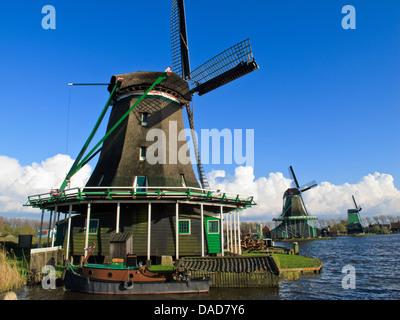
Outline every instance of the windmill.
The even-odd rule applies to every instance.
[[[28,205],[36,207],[56,213],[75,213],[74,217],[59,224],[56,243],[66,246],[66,255],[78,256],[88,245],[90,232],[95,234],[99,242],[97,256],[103,259],[124,258],[123,253],[133,253],[148,259],[164,255],[172,255],[177,258],[181,255],[199,255],[223,253],[224,239],[222,221],[223,214],[231,216],[230,225],[224,227],[231,233],[229,249],[236,253],[240,253],[240,239],[232,240],[232,235],[239,217],[239,211],[255,204],[252,197],[233,195],[222,192],[214,193],[209,188],[206,175],[202,166],[194,131],[193,110],[191,105],[192,97],[195,93],[201,96],[259,68],[253,57],[249,39],[243,41],[226,50],[191,72],[190,68],[184,4],[183,0],[173,0],[171,14],[172,72],[169,67],[165,72],[152,72],[144,71],[114,75],[108,85],[109,97],[92,131],[60,187],[49,195],[28,196]],[[189,154],[188,141],[177,136],[184,128],[182,108],[186,108],[192,134],[200,183],[197,179],[190,161],[182,162],[178,156],[181,151],[185,154]],[[98,154],[97,163],[85,187],[72,189],[67,188],[72,177]],[[105,135],[91,150],[87,151],[110,105],[112,106]],[[70,242],[75,243],[71,250]],[[117,253],[123,256],[116,257]]]
[[[85,147],[91,142],[92,134],[60,188],[64,189],[74,174],[85,164],[101,151],[99,161],[89,181],[87,186],[132,185],[132,177],[143,177],[140,184],[147,186],[165,184],[180,186],[183,178],[186,185],[197,187],[198,184],[191,171],[190,164],[180,164],[171,166],[165,163],[159,166],[138,166],[131,160],[141,158],[140,152],[145,152],[149,144],[143,135],[143,117],[146,121],[145,127],[153,127],[154,117],[158,112],[159,120],[156,128],[161,129],[169,135],[171,121],[176,122],[178,133],[183,129],[183,119],[180,112],[175,112],[185,105],[191,131],[199,179],[203,189],[209,189],[207,178],[201,162],[195,131],[191,101],[194,94],[203,95],[243,76],[259,68],[254,59],[249,39],[240,42],[224,51],[191,72],[190,66],[188,42],[184,4],[184,0],[173,0],[171,14],[171,36],[172,68],[174,72],[151,88],[143,102],[135,106],[145,90],[150,88],[164,73],[158,72],[138,72],[113,76],[109,86],[110,98],[105,110],[109,104],[114,106],[109,121],[108,131],[112,130],[126,111],[133,111],[138,121],[134,124],[128,119],[129,124],[121,123],[103,142],[101,149],[93,150],[80,162],[80,157],[86,151]],[[163,104],[157,103],[156,99],[148,99],[150,94],[154,97],[160,97],[161,93],[164,100]],[[168,155],[177,150],[170,150],[170,144],[167,143],[163,152]],[[112,141],[125,139],[125,143],[121,144],[116,148]],[[184,143],[178,143],[176,149],[187,148]],[[175,102],[175,108],[165,102],[166,100]],[[150,125],[146,122],[149,118],[153,118]],[[134,134],[136,141],[131,141]],[[101,122],[104,111],[99,119]],[[126,148],[132,149],[125,152]]]
[[[302,195],[305,192],[317,186],[317,182],[313,181],[302,186],[300,186],[296,177],[292,166],[289,167],[289,173],[295,186],[286,190],[283,196],[283,206],[281,216],[272,220],[276,221],[280,223],[271,233],[274,238],[296,238],[315,237],[317,231],[315,225],[315,221],[318,217],[310,216],[306,208]]]
[[[353,202],[355,207],[354,209],[348,209],[347,212],[348,216],[347,231],[348,234],[355,234],[364,233],[364,229],[363,229],[361,217],[360,218],[360,213],[362,209],[360,206],[358,206],[356,201],[354,195],[352,195]]]

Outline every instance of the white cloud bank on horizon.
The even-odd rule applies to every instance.
[[[394,185],[392,175],[375,172],[364,177],[356,184],[335,185],[328,182],[322,182],[315,188],[304,193],[303,197],[308,211],[312,215],[322,218],[345,217],[348,209],[353,208],[352,195],[356,197],[358,204],[363,207],[362,214],[366,216],[374,216],[382,214],[400,215],[400,191]],[[39,163],[34,163],[28,166],[21,166],[18,160],[5,156],[0,156],[0,213],[13,213],[34,212],[41,213],[36,209],[22,206],[27,202],[27,196],[48,192],[52,189],[60,186],[74,160],[66,155],[58,154]],[[289,187],[292,181],[279,172],[269,173],[268,177],[260,177],[256,179],[252,167],[242,167],[235,168],[235,174],[231,176],[226,175],[225,171],[217,170],[208,174],[209,183],[212,189],[219,189],[226,192],[253,195],[257,205],[244,211],[242,216],[243,221],[249,220],[267,222],[280,215],[282,208],[282,199],[284,191]],[[71,187],[84,186],[90,176],[92,169],[88,164],[80,170],[73,178],[71,182]]]
[[[63,181],[67,172],[72,165],[74,161],[67,155],[58,154],[39,163],[33,163],[27,166],[21,166],[17,159],[12,158],[5,156],[0,156],[0,213],[5,212],[17,213],[18,212],[33,212],[38,210],[22,206],[27,202],[28,196],[33,195],[50,192],[51,189],[59,187]],[[71,180],[71,187],[84,186],[90,175],[92,168],[88,165],[80,170]]]
[[[347,217],[347,209],[355,208],[352,197],[354,195],[359,206],[363,208],[362,215],[368,216],[387,215],[400,215],[400,191],[394,185],[394,178],[390,175],[376,172],[363,177],[357,184],[351,184],[335,185],[328,182],[322,182],[316,187],[304,193],[303,198],[309,214],[325,219],[335,217]],[[209,172],[208,177],[209,183],[212,189],[219,189],[228,192],[253,195],[257,205],[244,211],[242,216],[244,221],[249,220],[265,222],[280,216],[283,202],[283,194],[290,185],[292,180],[285,177],[280,172],[274,173],[270,173],[268,177],[262,177],[255,179],[252,167],[237,167],[233,176],[227,176],[225,172],[221,170]]]

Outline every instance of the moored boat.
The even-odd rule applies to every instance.
[[[138,267],[129,267],[125,265],[120,261],[114,262],[108,265],[92,264],[86,264],[81,267],[74,266],[68,263],[65,276],[65,289],[73,291],[98,294],[123,294],[127,295],[138,294],[157,294],[180,293],[205,293],[209,291],[209,279],[204,277],[192,279],[183,269],[179,268],[175,271],[163,272],[152,272],[146,266]]]

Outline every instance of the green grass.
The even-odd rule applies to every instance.
[[[168,272],[176,270],[174,266],[160,265],[152,265],[149,269],[150,271],[157,272]]]
[[[23,286],[26,282],[27,269],[25,261],[18,260],[13,251],[7,251],[4,247],[0,247],[0,292],[11,290],[15,288]]]
[[[312,258],[304,256],[282,253],[278,252],[280,253],[271,253],[275,260],[277,264],[281,269],[292,268],[304,268],[315,267],[320,265],[320,260],[316,258]],[[254,252],[256,251],[249,253],[244,253],[243,256],[255,256],[260,255],[260,252]]]
[[[304,268],[315,267],[320,265],[320,260],[316,258],[312,258],[299,255],[276,254],[275,254],[273,254],[273,256],[276,262],[281,269],[292,268]]]

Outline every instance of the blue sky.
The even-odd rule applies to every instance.
[[[235,0],[199,1],[185,0],[191,64],[192,69],[239,41],[250,38],[255,58],[261,69],[247,76],[194,100],[196,129],[255,129],[255,180],[278,171],[289,178],[287,168],[292,164],[300,183],[325,181],[337,186],[359,183],[363,178],[376,172],[392,176],[395,189],[400,189],[400,142],[400,89],[400,1],[354,0],[292,0],[280,1],[258,0],[239,1]],[[2,75],[0,79],[1,110],[0,125],[0,156],[16,159],[22,167],[41,162],[58,154],[68,154],[73,160],[79,152],[108,96],[105,87],[68,87],[68,82],[108,82],[112,75],[140,71],[163,71],[171,64],[170,43],[170,21],[171,1],[48,1],[3,2],[0,17],[0,68]],[[44,5],[53,5],[56,10],[56,30],[44,30],[40,24],[45,15],[40,12]],[[342,29],[342,7],[350,4],[356,8],[356,30]],[[205,165],[206,171],[223,170],[229,175],[235,175],[236,164],[228,165]]]

